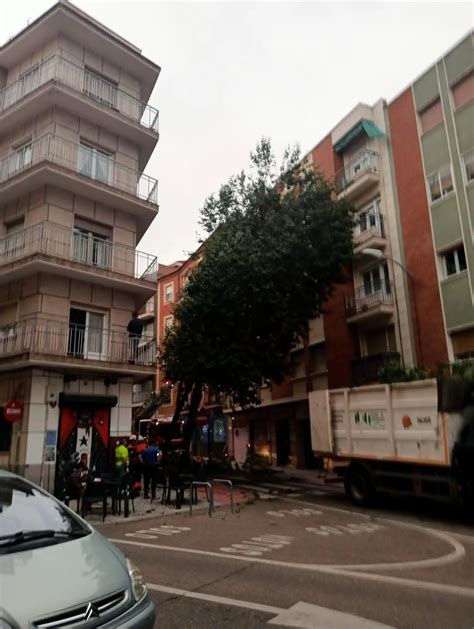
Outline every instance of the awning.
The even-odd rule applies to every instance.
[[[334,146],[335,151],[339,153],[354,140],[364,133],[370,138],[383,137],[384,134],[373,122],[366,119],[363,119],[358,123],[339,140]]]

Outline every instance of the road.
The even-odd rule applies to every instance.
[[[262,491],[262,498],[231,515],[228,509],[219,509],[211,519],[201,512],[190,517],[187,511],[172,516],[125,523],[102,525],[97,527],[124,551],[143,571],[157,609],[157,627],[181,628],[290,626],[317,629],[380,629],[391,627],[411,629],[474,629],[474,530],[456,519],[421,518],[419,514],[399,514],[382,507],[370,512],[353,506],[336,492],[304,491],[297,496],[270,496]]]

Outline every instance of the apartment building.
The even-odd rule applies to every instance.
[[[309,342],[292,352],[293,373],[283,385],[262,388],[260,407],[232,413],[233,440],[230,446],[238,460],[242,460],[248,444],[255,453],[268,457],[273,464],[303,467],[312,461],[307,393],[316,388],[339,388],[376,382],[381,368],[394,361],[406,367],[421,366],[436,370],[437,364],[474,357],[473,263],[474,173],[474,86],[472,33],[469,33],[390,103],[380,99],[373,107],[359,103],[304,159],[334,183],[337,195],[351,201],[356,211],[353,266],[349,281],[337,286],[325,306],[325,314],[319,322],[311,322]]]
[[[98,473],[105,467],[111,436],[128,434],[131,428],[133,386],[156,375],[156,344],[154,332],[146,331],[139,340],[131,340],[126,329],[134,311],[138,311],[156,292],[157,258],[135,247],[158,212],[158,181],[143,171],[158,140],[158,111],[147,104],[161,69],[142,55],[139,49],[68,2],[59,2],[11,39],[0,50],[0,462],[61,493],[64,466],[76,455]]]

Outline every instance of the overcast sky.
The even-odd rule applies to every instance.
[[[76,5],[142,49],[143,54],[160,65],[163,69],[149,103],[160,110],[160,141],[145,171],[159,180],[160,212],[139,245],[139,249],[158,255],[160,262],[167,263],[184,257],[197,246],[199,210],[206,196],[218,190],[230,175],[247,166],[249,153],[262,136],[270,136],[277,153],[287,145],[298,141],[304,153],[308,151],[358,102],[374,103],[382,96],[389,101],[469,30],[473,23],[473,4],[453,0],[441,3],[419,2],[257,2],[99,2],[76,0]],[[0,0],[0,44],[4,42],[51,6],[53,1]]]

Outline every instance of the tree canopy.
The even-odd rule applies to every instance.
[[[203,258],[192,272],[174,312],[175,323],[165,337],[160,354],[160,362],[167,378],[180,383],[182,400],[194,390],[194,405],[199,404],[204,384],[232,396],[235,402],[243,406],[257,401],[257,394],[263,380],[280,382],[289,369],[289,352],[305,334],[308,321],[320,315],[335,283],[344,280],[344,270],[352,258],[353,211],[345,200],[337,200],[329,182],[302,159],[297,148],[287,150],[278,167],[269,139],[263,139],[251,155],[249,170],[231,178],[213,195],[206,200],[201,211],[201,224],[206,234]]]

